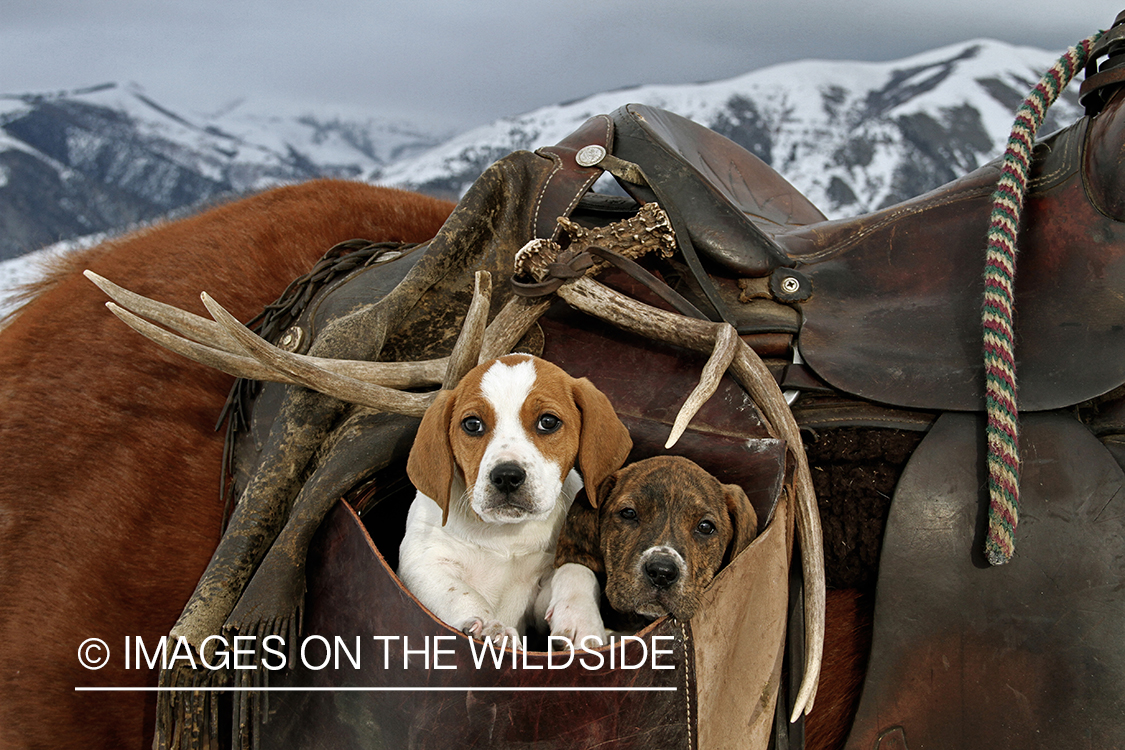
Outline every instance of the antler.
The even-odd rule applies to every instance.
[[[730,366],[735,356],[740,340],[735,329],[728,325],[717,330],[713,351],[703,370],[699,383],[687,399],[677,415],[665,446],[666,449],[673,447],[686,429],[690,421],[704,404],[715,392],[722,377]]]
[[[374,362],[313,357],[289,352],[270,344],[237,321],[227,310],[205,293],[200,296],[213,321],[136,294],[88,270],[84,274],[115,301],[106,306],[130,327],[166,348],[188,358],[239,377],[302,385],[351,403],[411,416],[421,416],[434,398],[434,393],[410,393],[399,389],[456,382],[480,360],[491,291],[491,275],[483,271],[476,273],[473,299],[452,356],[421,362]],[[508,315],[504,329],[495,331],[494,340],[510,349],[534,321]],[[168,327],[171,333],[141,316]]]
[[[628,331],[693,350],[713,352],[700,383],[677,418],[668,444],[674,443],[690,419],[716,388],[723,372],[728,366],[758,405],[771,433],[786,440],[795,459],[796,524],[801,544],[802,569],[804,574],[806,661],[805,672],[793,710],[791,721],[812,708],[821,664],[824,637],[825,575],[823,559],[823,537],[807,458],[802,450],[799,429],[773,377],[757,355],[729,324],[704,321],[669,312],[638,302],[585,276],[561,286],[556,294],[573,306]]]
[[[246,353],[224,326],[214,321],[134,293],[87,269],[83,274],[112,299],[106,306],[121,320],[138,332],[171,351],[234,376],[279,382],[295,382],[290,378],[270,369]],[[400,388],[441,383],[448,365],[447,358],[416,362],[375,362],[307,357],[325,369],[360,380],[393,388]],[[155,325],[150,320],[165,326],[179,336]]]

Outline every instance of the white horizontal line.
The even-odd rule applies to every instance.
[[[674,692],[679,689],[675,687],[212,687],[110,687],[75,687],[75,692],[465,692],[469,691],[488,692]]]

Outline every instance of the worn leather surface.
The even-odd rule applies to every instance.
[[[666,617],[641,633],[648,645],[672,651],[657,662],[674,669],[588,669],[576,662],[566,669],[546,669],[550,657],[541,652],[517,657],[515,668],[508,653],[500,669],[490,660],[477,669],[468,639],[435,619],[400,585],[353,512],[343,503],[332,512],[311,544],[308,569],[309,595],[306,634],[344,638],[353,654],[355,637],[360,636],[360,667],[310,669],[303,666],[271,676],[271,686],[287,688],[320,687],[332,691],[271,693],[267,721],[259,734],[263,747],[322,748],[603,748],[764,750],[768,743],[780,674],[787,606],[787,573],[793,531],[787,504],[780,505],[772,523],[717,579],[705,595],[704,607],[688,626]],[[425,669],[424,655],[414,655],[404,670],[402,637],[385,648],[373,636],[408,636],[410,649],[421,649],[426,637],[442,636],[440,663],[453,669]],[[480,688],[669,687],[673,692],[555,692],[479,690]],[[628,643],[625,656],[629,664],[639,664],[644,652],[636,643]],[[394,692],[337,690],[358,687],[394,688]],[[310,649],[314,665],[324,652]]]
[[[1084,180],[1091,202],[1100,212],[1118,221],[1125,221],[1125,153],[1121,150],[1125,139],[1125,88],[1116,92],[1098,115],[1091,121],[1089,135],[1085,142],[1082,155]]]
[[[768,747],[774,721],[786,639],[789,569],[793,540],[792,506],[782,501],[770,525],[711,583],[691,624],[695,641],[699,748],[704,749],[756,750]]]
[[[585,377],[606,394],[634,440],[630,461],[668,453],[689,457],[723,482],[741,485],[758,513],[759,528],[764,528],[777,501],[785,471],[785,444],[769,435],[751,398],[730,378],[725,376],[715,394],[691,422],[691,427],[671,450],[663,447],[681,405],[697,383],[706,359],[702,355],[655,344],[617,329],[556,304],[540,322],[544,335],[543,355],[575,377]],[[644,377],[644,387],[637,387],[640,374]]]
[[[590,670],[577,663],[564,670],[545,670],[549,657],[541,652],[518,657],[514,668],[508,653],[500,670],[490,661],[477,669],[468,639],[432,617],[400,584],[352,511],[343,503],[330,515],[311,544],[308,567],[309,604],[304,631],[330,640],[342,635],[349,646],[360,636],[361,668],[311,670],[302,665],[271,677],[270,685],[287,688],[322,687],[332,691],[273,693],[269,699],[268,721],[259,732],[263,747],[575,748],[697,748],[762,749],[767,748],[780,676],[787,608],[787,576],[793,533],[789,505],[776,503],[783,487],[776,473],[784,454],[773,456],[775,475],[763,472],[759,479],[773,490],[776,509],[770,524],[717,578],[706,594],[700,614],[688,625],[665,617],[641,633],[649,646],[672,650],[658,661],[672,670],[607,668]],[[421,654],[404,670],[401,637],[386,650],[372,636],[407,636],[413,650],[427,637],[443,636],[441,663],[453,669],[426,669]],[[674,692],[589,692],[485,691],[494,688],[672,687]],[[759,448],[742,442],[743,455],[773,454],[775,440]],[[644,650],[632,642],[624,652],[630,665],[640,662]],[[395,688],[395,692],[337,690],[364,687]],[[380,524],[378,505],[366,523]],[[704,432],[695,443],[706,443],[715,436]]]
[[[671,651],[657,662],[674,669],[588,669],[576,662],[565,669],[544,669],[565,661],[565,655],[536,652],[517,657],[514,668],[508,652],[500,669],[489,659],[478,670],[468,638],[437,621],[402,587],[349,506],[339,504],[312,541],[309,557],[309,609],[306,616],[306,634],[343,638],[354,655],[356,635],[360,637],[360,669],[348,662],[318,670],[303,666],[272,676],[270,685],[295,690],[272,694],[260,739],[263,747],[314,748],[600,748],[763,750],[767,746],[780,674],[787,601],[787,570],[793,528],[786,504],[779,507],[773,523],[717,578],[705,596],[703,611],[688,625],[665,617],[640,634],[648,645]],[[425,669],[424,654],[412,655],[403,669],[403,634],[411,650],[423,650],[424,638],[442,637],[440,663],[445,669]],[[675,688],[668,692],[570,692],[572,688]],[[644,648],[628,642],[624,656],[631,666],[641,662]],[[316,665],[325,652],[314,643],[308,661]],[[373,636],[396,636],[385,649]],[[363,687],[391,688],[377,691],[338,690]],[[564,692],[520,690],[547,687]],[[324,692],[299,690],[307,687],[332,689]]]
[[[779,266],[793,265],[769,235],[779,228],[824,221],[824,216],[797,190],[768,165],[733,142],[707,128],[672,113],[645,105],[629,104],[612,113],[618,130],[614,153],[617,157],[640,164],[651,183],[660,185],[687,225],[686,229],[701,255],[736,273],[749,276],[763,276]],[[622,186],[639,200],[646,201],[656,198],[651,189],[622,182]]]
[[[804,317],[800,338],[801,355],[816,374],[836,389],[878,402],[911,409],[978,410],[983,404],[980,306],[983,293],[983,256],[991,193],[999,173],[992,163],[955,182],[913,200],[856,219],[822,223],[795,230],[782,239],[814,287],[811,298],[800,304]],[[1040,158],[1054,152],[1075,155],[1048,176],[1040,169],[1037,184],[1029,194],[1019,244],[1015,290],[1016,363],[1020,411],[1048,410],[1078,403],[1112,390],[1125,379],[1125,224],[1101,213],[1089,200],[1073,143],[1086,123],[1082,121],[1035,149]]]
[[[607,115],[599,115],[589,119],[576,131],[554,146],[537,149],[537,154],[551,159],[555,166],[540,192],[539,200],[535,203],[532,221],[537,237],[555,239],[559,232],[557,217],[570,216],[582,196],[602,174],[603,170],[597,167],[584,167],[578,164],[576,158],[578,153],[583,147],[594,145],[610,150],[613,144],[614,128],[612,119]]]
[[[1066,413],[1024,414],[1020,440],[1024,459],[1018,546],[1012,563],[990,568],[980,559],[986,511],[983,424],[978,416],[948,413],[940,417],[911,459],[896,489],[887,525],[880,566],[872,650],[860,705],[847,747],[854,750],[878,748],[1031,748],[1118,747],[1125,736],[1125,608],[1120,594],[1125,546],[1125,473],[1089,431]]]

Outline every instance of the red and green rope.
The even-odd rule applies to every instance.
[[[1027,186],[1034,140],[1049,108],[1061,92],[1086,63],[1092,48],[1100,36],[1099,32],[1068,50],[1043,77],[1018,109],[1002,162],[1000,181],[993,194],[993,208],[990,216],[984,277],[985,289],[982,315],[987,417],[987,463],[989,475],[989,523],[985,554],[991,566],[1010,562],[1015,547],[1015,533],[1019,518],[1020,459],[1013,325],[1013,288],[1016,266],[1017,239]]]

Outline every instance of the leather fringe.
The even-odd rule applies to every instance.
[[[225,641],[231,645],[235,636],[254,638],[253,669],[233,669],[233,665],[220,669],[192,669],[182,663],[161,671],[159,679],[160,692],[157,699],[154,750],[217,750],[227,747],[237,750],[260,750],[260,734],[258,728],[269,720],[269,677],[271,670],[262,666],[267,655],[263,646],[269,636],[281,637],[287,645],[286,668],[298,657],[303,609],[302,605],[293,615],[226,630]],[[230,737],[229,744],[220,742],[223,707],[228,698],[231,710]]]
[[[265,639],[271,636],[283,638],[288,647],[286,665],[293,665],[299,653],[298,641],[300,636],[303,611],[303,604],[293,615],[260,622],[230,631],[230,635],[250,636],[254,638],[255,651],[254,656],[255,670],[238,670],[236,689],[232,703],[232,719],[230,748],[240,750],[260,750],[261,736],[258,728],[269,721],[269,677],[271,670],[262,667],[265,657],[263,646]]]
[[[220,690],[230,682],[226,670],[200,670],[179,664],[161,671],[158,684],[161,689],[157,699],[154,750],[220,750]]]

